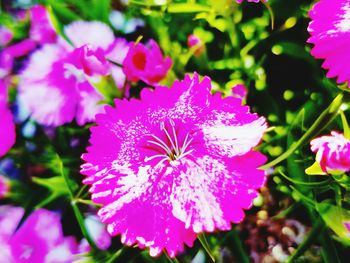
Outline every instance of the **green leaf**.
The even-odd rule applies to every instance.
[[[341,116],[342,122],[344,133],[344,137],[349,140],[350,140],[350,130],[349,125],[347,121],[346,117],[343,111],[340,112]]]
[[[80,16],[71,10],[62,2],[51,0],[49,2],[50,7],[51,5],[52,10],[56,16],[59,20],[64,22],[65,23],[69,23],[76,20],[80,20],[81,19]]]
[[[211,8],[209,6],[193,3],[176,3],[169,5],[167,11],[170,13],[190,13],[207,12],[211,11]]]
[[[331,228],[338,236],[347,240],[350,240],[350,234],[344,224],[346,222],[350,222],[350,211],[346,210],[342,208],[331,204],[327,202],[323,202],[316,205],[316,208],[323,219],[329,228]]]
[[[47,188],[52,192],[60,193],[62,195],[69,195],[69,193],[67,189],[66,184],[62,176],[53,176],[55,177],[46,178],[32,177],[33,182]]]
[[[320,165],[316,160],[312,165],[305,170],[305,173],[309,175],[327,175],[327,173],[323,172]]]
[[[93,15],[94,15],[93,19],[100,20],[106,23],[109,23],[109,19],[108,19],[111,7],[111,0],[92,0],[91,6],[91,10],[93,10]]]

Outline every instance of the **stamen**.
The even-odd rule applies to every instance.
[[[171,118],[169,121],[172,127],[172,129],[174,137],[175,145],[175,149],[176,155],[180,155],[181,154],[181,150],[179,150],[179,146],[178,144],[177,137],[175,129],[175,124],[173,120]]]
[[[154,155],[150,157],[145,157],[144,161],[145,159],[145,162],[147,162],[156,158],[163,157],[167,157],[167,155],[161,154],[157,155]]]
[[[166,157],[164,158],[159,162],[155,165],[155,169],[156,168],[162,164],[164,162],[170,159],[168,158],[170,157]]]
[[[190,154],[195,150],[193,149],[181,155],[180,156],[177,160],[178,160]]]
[[[164,122],[161,122],[164,124],[160,126],[164,129],[163,130],[165,133],[171,144],[171,145],[173,148],[177,156],[178,154],[179,156],[179,152],[177,148],[176,148],[172,138],[171,137],[168,132],[166,128],[165,127]],[[176,139],[176,136],[175,137]]]
[[[189,145],[193,140],[192,137],[189,141],[188,138],[189,133],[187,133],[182,147],[181,150],[181,154],[183,154],[186,150]]]
[[[149,140],[148,142],[152,143],[160,147],[166,151],[166,152],[170,154],[172,152],[168,145],[163,141],[161,139],[154,135],[149,135],[153,138],[155,139],[160,143],[158,143],[154,141]]]
[[[156,136],[152,134],[148,134],[155,140],[148,140],[147,142],[155,145],[161,149],[165,151],[164,154],[159,154],[153,155],[144,159],[147,162],[157,158],[161,158],[159,162],[157,163],[155,167],[158,167],[166,161],[172,162],[180,159],[186,156],[191,154],[195,149],[187,150],[189,146],[192,142],[194,138],[190,138],[190,133],[187,133],[181,147],[179,146],[179,142],[177,137],[177,133],[175,128],[175,124],[173,120],[169,118],[169,122],[171,126],[172,132],[171,136],[164,122],[160,122],[160,130],[164,132],[168,141],[165,141]]]

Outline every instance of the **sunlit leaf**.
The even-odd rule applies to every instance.
[[[339,237],[350,240],[350,234],[346,227],[345,227],[344,223],[349,222],[350,222],[350,211],[344,209],[326,202],[323,202],[318,204],[317,203],[316,207],[318,211],[322,218],[325,222]]]
[[[320,162],[315,161],[312,165],[305,170],[305,173],[309,175],[326,175],[326,173],[322,171],[321,167],[319,163]]]

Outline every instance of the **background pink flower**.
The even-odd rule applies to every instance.
[[[7,153],[8,150],[12,147],[15,142],[16,135],[15,130],[15,125],[14,123],[12,114],[9,109],[7,103],[8,99],[7,88],[5,81],[1,79],[0,82],[0,157]]]
[[[239,84],[235,85],[232,89],[232,93],[233,97],[237,98],[243,101],[246,100],[248,94],[248,90],[246,86],[242,84]]]
[[[311,35],[307,42],[314,44],[314,46],[311,51],[311,54],[316,58],[325,60],[322,65],[323,68],[328,69],[327,76],[330,78],[337,77],[337,82],[341,83],[346,81],[350,81],[350,69],[347,65],[350,58],[349,48],[350,44],[350,0],[321,0],[315,4],[309,13],[311,20],[308,30]]]
[[[0,206],[0,252],[0,262],[17,262],[21,263],[28,262],[38,262],[65,263],[72,262],[77,251],[77,245],[73,237],[63,237],[62,228],[59,215],[53,212],[43,209],[39,209],[33,212],[16,231],[17,226],[24,214],[24,209],[15,207],[5,206]]]
[[[12,31],[8,29],[8,28],[4,26],[0,26],[0,46],[5,46],[13,39],[13,35]]]
[[[121,241],[128,246],[137,243],[141,247],[149,247],[151,256],[158,256],[164,248],[172,257],[183,250],[183,243],[191,246],[197,233],[205,231],[210,232],[217,230],[229,230],[232,223],[239,223],[244,217],[243,209],[248,209],[257,193],[256,189],[260,188],[265,182],[265,172],[257,169],[267,158],[253,149],[260,141],[267,126],[265,119],[249,112],[249,107],[241,106],[241,101],[232,97],[223,99],[220,94],[210,95],[211,83],[207,76],[201,83],[196,73],[192,79],[187,75],[183,81],[176,81],[171,88],[158,87],[153,91],[145,88],[141,94],[141,100],[115,100],[116,108],[106,107],[106,113],[97,115],[97,126],[91,129],[91,145],[82,157],[86,162],[80,171],[87,176],[83,183],[91,185],[92,200],[103,205],[98,214],[101,220],[108,225],[107,229],[111,235],[121,234]]]
[[[311,150],[316,153],[316,160],[320,165],[323,172],[328,173],[336,170],[346,172],[350,170],[350,141],[344,137],[344,135],[334,131],[332,131],[330,136],[323,136],[312,140],[310,144],[311,144]]]
[[[150,40],[147,47],[140,43],[130,43],[128,52],[123,62],[123,70],[128,80],[135,81],[141,80],[148,84],[152,85],[157,83],[165,77],[172,64],[170,57],[163,58],[162,53],[158,45],[154,40]]]
[[[195,53],[195,56],[199,56],[204,52],[205,48],[205,46],[202,40],[194,34],[190,34],[187,39],[187,44],[189,48],[196,47]]]
[[[100,22],[89,22],[77,21],[66,27],[65,32],[75,46],[75,48],[71,46],[62,39],[57,43],[44,45],[41,49],[33,53],[26,68],[21,75],[21,81],[19,89],[19,96],[22,103],[29,111],[34,119],[41,124],[52,126],[58,126],[76,119],[79,126],[95,120],[95,115],[103,111],[103,106],[100,102],[105,98],[90,84],[90,81],[108,74],[112,74],[112,70],[115,66],[109,63],[106,58],[116,56],[112,53],[117,51],[112,48],[116,45],[113,33],[108,26]]]
[[[30,34],[30,39],[31,39],[42,45],[46,43],[52,43],[56,41],[57,37],[57,35],[53,26],[49,18],[49,15],[45,7],[46,6],[39,5],[35,5],[37,6],[33,6],[30,10],[30,22],[31,22],[29,34]]]

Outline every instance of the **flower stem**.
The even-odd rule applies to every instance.
[[[117,250],[116,253],[115,253],[105,262],[108,263],[113,263],[122,253],[124,251],[122,247],[121,249]]]
[[[71,186],[70,181],[67,174],[64,171],[63,167],[63,163],[61,159],[57,153],[57,160],[61,176],[63,177],[66,184],[66,186],[68,190],[71,203],[75,216],[82,232],[82,233],[93,250],[97,250],[98,249],[95,243],[92,238],[88,232],[84,222],[84,219],[82,214],[78,207],[74,197],[73,190]]]
[[[260,167],[260,169],[266,169],[274,166],[289,157],[295,151],[300,147],[306,143],[312,138],[317,135],[333,121],[338,114],[340,110],[343,103],[350,101],[350,94],[346,93],[339,93],[336,97],[331,103],[321,114],[312,125],[306,132],[298,141],[291,145],[291,147],[281,155],[275,159],[268,163]]]
[[[234,242],[233,246],[235,251],[235,256],[239,257],[238,258],[238,261],[244,263],[249,263],[250,261],[249,257],[245,251],[241,240],[238,234],[238,232],[236,228],[232,230],[232,236],[231,234],[232,239],[230,239]]]
[[[215,257],[214,257],[210,247],[208,243],[204,234],[203,233],[201,234],[197,235],[198,239],[209,256],[213,263],[214,261],[215,263]]]

